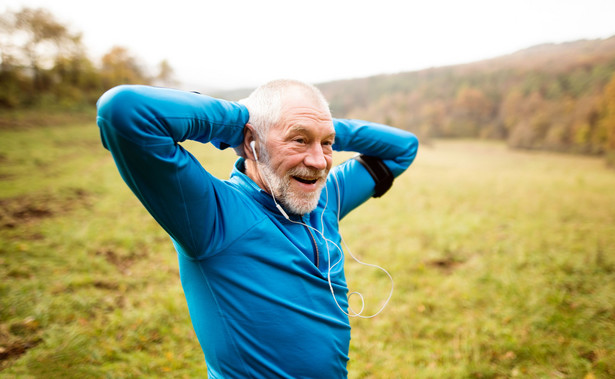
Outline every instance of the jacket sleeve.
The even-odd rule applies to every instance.
[[[227,186],[206,171],[197,160],[178,143],[188,139],[206,143],[212,142],[218,148],[233,147],[241,144],[244,127],[249,117],[247,109],[242,105],[189,92],[144,86],[120,86],[107,91],[98,101],[97,123],[100,129],[103,145],[111,152],[122,178],[156,220],[189,255],[197,257],[217,242],[216,228],[223,224],[219,219],[224,216],[218,210],[216,197]]]
[[[418,140],[415,135],[407,131],[380,124],[359,120],[333,119],[336,132],[335,143],[333,147],[335,151],[351,151],[380,158],[396,177],[405,171],[413,162],[418,152]],[[334,173],[338,178],[338,185],[340,193],[340,218],[344,217],[350,211],[367,200],[374,194],[375,184],[374,180],[364,167],[357,161],[352,159],[339,166]]]

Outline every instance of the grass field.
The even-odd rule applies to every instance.
[[[437,141],[432,147],[422,146],[416,162],[383,199],[373,199],[343,221],[341,230],[353,253],[365,261],[385,266],[395,279],[395,291],[389,306],[373,320],[352,319],[350,378],[615,378],[615,172],[604,167],[600,159],[549,154],[511,151],[499,143],[468,141]],[[0,378],[129,378],[152,377],[190,378],[206,376],[203,356],[192,328],[178,278],[177,260],[169,240],[123,184],[109,154],[101,147],[95,124],[0,130]],[[366,314],[375,312],[388,293],[389,283],[385,275],[348,261],[346,269],[351,289],[361,291],[366,299]],[[227,178],[234,157],[231,151],[222,152],[193,143],[189,146],[215,175]]]

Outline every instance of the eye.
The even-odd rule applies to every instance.
[[[322,146],[329,148],[331,148],[334,143],[334,140],[332,139],[327,139],[322,142]]]
[[[306,139],[301,137],[296,137],[298,138],[293,139],[293,141],[299,144],[304,144],[306,143]]]

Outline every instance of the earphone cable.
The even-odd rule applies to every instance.
[[[287,220],[293,223],[301,225],[313,230],[321,236],[325,242],[327,253],[327,262],[328,264],[327,277],[328,284],[334,301],[338,308],[349,317],[372,318],[381,313],[388,304],[394,292],[394,280],[388,271],[382,267],[377,265],[363,262],[354,256],[340,231],[339,233],[341,241],[349,254],[356,262],[362,265],[378,269],[385,273],[388,277],[391,283],[391,288],[388,296],[386,300],[378,311],[372,315],[364,316],[362,314],[365,308],[365,302],[364,297],[360,292],[354,291],[348,294],[347,299],[349,300],[353,294],[359,296],[361,303],[361,308],[359,312],[354,311],[349,301],[348,307],[352,314],[345,311],[339,304],[335,295],[331,279],[331,270],[335,267],[342,261],[344,255],[344,251],[338,244],[324,236],[324,214],[329,202],[328,188],[325,182],[325,194],[326,198],[325,205],[321,214],[321,225],[323,232],[319,231],[318,229],[304,223],[292,220],[277,201],[271,186],[263,175],[263,180],[268,187],[273,200],[276,207]],[[332,171],[333,176],[337,191],[337,223],[339,229],[341,205],[339,185],[336,174]],[[340,258],[335,264],[331,265],[331,258],[330,249],[328,244],[329,242],[335,246],[340,253]],[[256,157],[256,151],[252,142],[251,146]],[[257,166],[263,164],[256,158]]]

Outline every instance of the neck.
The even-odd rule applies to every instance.
[[[254,160],[246,159],[244,163],[245,167],[245,174],[250,178],[263,190],[268,193],[270,192],[269,188],[266,186],[259,169],[257,164]]]

